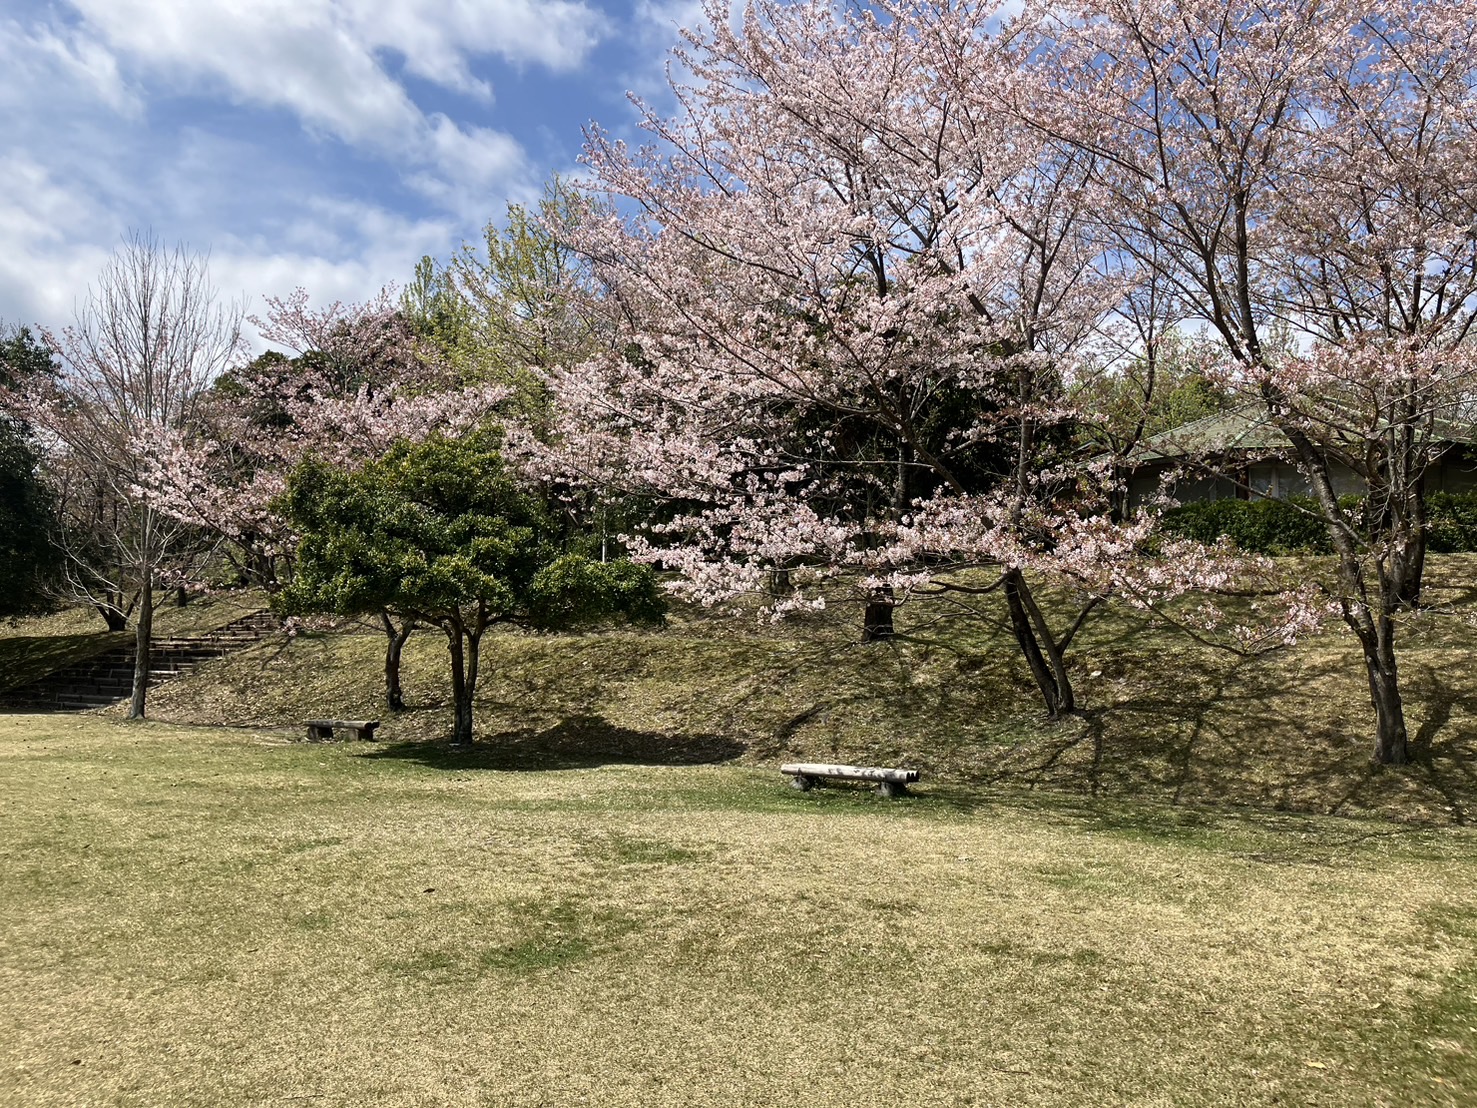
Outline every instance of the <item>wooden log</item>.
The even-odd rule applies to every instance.
[[[790,763],[780,766],[780,773],[795,777],[827,777],[843,779],[887,782],[901,785],[918,782],[920,771],[904,769],[881,767],[864,767],[834,764]]]

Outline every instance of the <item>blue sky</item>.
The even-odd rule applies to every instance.
[[[574,169],[585,125],[592,120],[621,135],[635,130],[628,89],[662,102],[666,52],[701,15],[696,0],[32,0],[10,0],[0,18],[0,320],[58,327],[70,321],[76,303],[124,235],[136,228],[211,254],[211,275],[224,294],[245,297],[256,311],[264,294],[284,294],[300,284],[318,301],[364,298],[391,281],[402,285],[423,253],[444,258],[514,201],[534,199],[549,174]]]

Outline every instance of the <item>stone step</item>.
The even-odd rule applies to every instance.
[[[31,685],[0,696],[0,704],[12,708],[30,708],[38,710],[71,710],[100,707],[131,696],[134,671],[133,647],[126,645],[53,674]],[[280,631],[280,621],[267,610],[249,613],[214,631],[199,636],[160,638],[151,643],[149,677],[151,686],[195,672],[201,664],[248,646]]]

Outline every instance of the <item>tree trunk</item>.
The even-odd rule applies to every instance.
[[[894,635],[893,615],[895,604],[894,590],[890,586],[884,585],[873,589],[864,612],[863,642],[882,641],[890,640]]]
[[[381,618],[387,641],[384,667],[386,700],[388,708],[393,711],[404,711],[404,703],[400,675],[403,646],[417,626],[413,620],[407,619],[403,628],[397,628],[388,612],[381,611]]]
[[[110,596],[106,603],[94,604],[94,608],[104,620],[109,632],[121,632],[127,630],[128,626],[127,616],[113,603]]]
[[[135,631],[135,662],[132,694],[128,716],[129,720],[145,718],[145,705],[150,671],[153,606],[152,597],[152,581],[146,573],[138,600],[139,608]]]
[[[1331,543],[1338,558],[1343,618],[1361,642],[1376,720],[1376,737],[1373,760],[1382,764],[1405,764],[1408,760],[1407,738],[1394,647],[1395,624],[1390,615],[1409,597],[1418,602],[1425,549],[1424,507],[1418,496],[1413,516],[1415,524],[1404,545],[1388,565],[1377,565],[1377,581],[1371,589],[1358,549],[1338,505],[1326,456],[1295,423],[1276,419],[1278,395],[1267,390],[1268,411],[1293,444],[1322,509]],[[1379,521],[1371,520],[1370,528],[1380,531]]]
[[[1408,762],[1408,743],[1394,647],[1394,623],[1387,615],[1376,618],[1375,636],[1359,635],[1364,652],[1372,703],[1376,713],[1377,732],[1373,760],[1381,764],[1402,765]]]
[[[1075,697],[1065,665],[1064,654],[1046,631],[1044,619],[1034,601],[1028,584],[1019,569],[1009,569],[1005,574],[1004,589],[1014,634],[1040,691],[1049,718],[1056,719],[1075,710]]]
[[[480,657],[480,631],[474,633],[468,629],[466,655],[467,674],[464,683],[464,704],[461,713],[465,720],[466,741],[470,743],[473,739],[473,709]]]
[[[1404,609],[1414,610],[1419,608],[1427,543],[1423,517],[1419,522],[1415,531],[1399,552],[1396,562],[1396,568],[1398,576],[1396,597],[1398,605]]]
[[[446,626],[451,657],[454,712],[452,742],[453,746],[465,746],[473,743],[473,709],[480,645],[480,632],[474,632],[458,621]]]

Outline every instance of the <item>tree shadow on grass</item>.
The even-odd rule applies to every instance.
[[[0,698],[25,699],[35,683],[43,681],[51,675],[86,662],[117,647],[129,645],[133,637],[125,633],[94,632],[89,633],[43,636],[12,636],[0,638]]]
[[[1111,671],[1089,697],[1094,703],[1058,726],[994,749],[994,761],[979,766],[977,781],[1010,787],[1043,788],[1107,799],[1155,799],[1183,807],[1237,808],[1342,815],[1378,815],[1422,822],[1467,824],[1477,802],[1477,695],[1465,695],[1453,674],[1411,657],[1407,666],[1407,711],[1412,730],[1412,766],[1375,768],[1370,761],[1372,718],[1366,693],[1349,653],[1336,642],[1315,653],[1240,659],[1186,650],[1176,658],[1172,683],[1160,684],[1154,659],[1122,653],[1102,667]]]
[[[470,746],[456,747],[443,740],[390,743],[359,756],[366,758],[410,761],[433,768],[455,770],[529,771],[590,768],[611,764],[638,764],[682,766],[716,764],[732,760],[747,752],[744,744],[720,735],[674,735],[617,727],[598,717],[580,715],[567,718],[555,726],[541,730],[514,730],[480,738]]]

